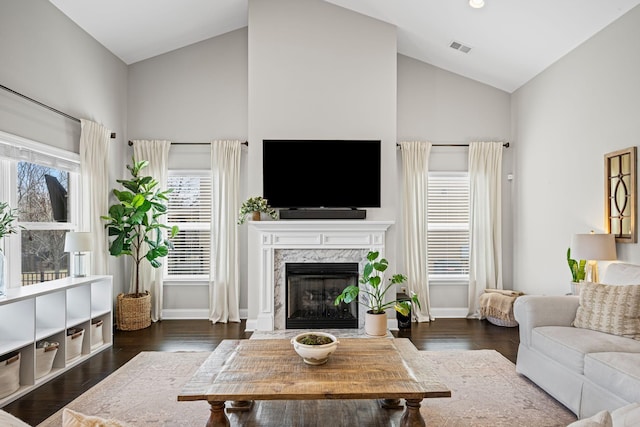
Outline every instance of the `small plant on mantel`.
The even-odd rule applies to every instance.
[[[338,305],[343,302],[348,304],[357,299],[359,294],[363,294],[358,302],[368,308],[368,314],[385,314],[387,309],[392,307],[402,315],[407,316],[410,312],[412,302],[419,308],[420,304],[417,294],[413,293],[408,300],[400,300],[385,301],[385,296],[389,290],[394,289],[395,291],[395,286],[405,282],[408,278],[402,274],[395,274],[385,283],[383,279],[384,273],[388,267],[388,261],[384,258],[378,259],[380,255],[377,251],[369,251],[367,257],[367,262],[364,268],[363,273],[359,281],[362,286],[348,285],[334,301],[334,305]]]
[[[265,213],[269,215],[272,219],[278,219],[276,210],[272,208],[268,205],[268,200],[260,196],[256,196],[250,198],[243,202],[239,212],[238,224],[243,224],[247,220],[247,216],[256,213],[258,214],[258,216],[253,219],[259,221],[259,213]]]

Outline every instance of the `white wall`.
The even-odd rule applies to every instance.
[[[291,0],[249,0],[249,167],[248,171],[249,193],[262,194],[262,140],[271,138],[294,139],[316,138],[321,139],[382,139],[382,179],[381,208],[367,209],[367,219],[394,220],[398,201],[396,181],[396,57],[396,27],[318,0],[303,1]],[[387,234],[386,256],[395,264],[397,227],[393,226]],[[249,312],[256,316],[258,294],[249,292]]]
[[[503,91],[405,56],[398,55],[398,120],[397,137],[398,141],[416,140],[450,144],[466,144],[472,141],[509,141],[511,125],[510,118],[510,95]],[[512,288],[512,216],[511,183],[506,177],[512,170],[512,148],[505,148],[503,152],[503,176],[502,180],[503,194],[503,281],[505,288]],[[432,284],[430,291],[432,307],[437,316],[446,316],[466,308],[468,303],[468,287],[448,284],[444,285]],[[468,170],[468,148],[433,146],[430,157],[430,170]],[[398,153],[398,165],[402,161]],[[401,182],[399,175],[396,186]],[[460,52],[451,51],[455,56]]]
[[[126,104],[127,66],[88,35],[49,2],[40,0],[0,0],[0,83],[5,86],[77,118],[89,119],[102,124],[117,134],[117,138],[111,141],[111,167],[109,172],[113,182],[122,175],[123,167],[121,163],[125,135],[127,112]],[[0,89],[0,130],[70,151],[79,153],[80,124]],[[110,267],[114,276],[114,291],[119,293],[122,280],[121,260],[112,259]]]
[[[516,170],[514,179],[517,210],[515,215],[514,274],[516,288],[529,293],[564,294],[569,292],[570,272],[566,262],[566,251],[570,244],[572,233],[604,232],[604,154],[637,145],[640,132],[640,51],[634,43],[640,39],[640,7],[636,7],[533,79],[512,95],[513,133]],[[619,260],[640,263],[640,251],[637,244],[617,244]]]
[[[271,0],[250,2],[248,27],[129,66],[129,138],[164,138],[182,142],[207,141],[215,137],[242,138],[247,135],[250,143],[243,155],[243,196],[262,193],[261,164],[262,138],[383,139],[383,180],[382,209],[368,209],[368,219],[396,220],[389,233],[387,253],[395,271],[403,266],[400,243],[399,153],[395,145],[402,139],[429,139],[433,141],[508,140],[510,127],[509,95],[502,91],[396,53],[396,27],[320,1]],[[165,289],[165,307],[177,314],[204,310],[207,288],[175,283]],[[174,167],[209,167],[206,146],[172,146],[171,161]],[[434,169],[453,166],[466,170],[467,150],[434,148],[432,165]],[[246,225],[239,228],[241,276],[240,310],[248,308]],[[509,211],[504,216],[505,284],[510,284],[511,223]],[[454,295],[446,291],[441,306],[466,307],[466,289]],[[505,182],[505,210],[511,211],[509,186]],[[511,155],[508,148],[505,152],[505,172],[510,171]]]
[[[129,139],[166,139],[176,142],[170,148],[170,168],[175,169],[210,169],[210,147],[206,145],[182,145],[178,143],[202,143],[217,139],[247,139],[247,73],[248,69],[247,40],[248,33],[245,27],[129,66],[129,87],[128,96],[129,126],[128,131]],[[164,305],[163,317],[208,317],[208,288],[207,283],[165,282]],[[246,282],[246,268],[241,268],[241,285],[239,307],[247,307]],[[241,227],[240,239],[242,247],[246,246],[246,235]],[[246,148],[241,159],[242,169],[246,170]],[[241,185],[246,188],[246,174],[244,172]],[[127,162],[133,153],[129,148]]]

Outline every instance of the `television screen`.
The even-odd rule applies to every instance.
[[[356,208],[381,207],[381,140],[263,140],[263,196],[273,208]]]

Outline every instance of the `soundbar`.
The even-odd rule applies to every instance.
[[[326,219],[366,219],[366,210],[360,209],[326,209],[322,208],[320,209],[281,209],[279,212],[280,219],[294,219],[303,220]]]

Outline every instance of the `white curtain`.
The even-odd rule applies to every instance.
[[[133,147],[134,157],[136,161],[147,160],[150,164],[141,172],[143,176],[151,176],[159,182],[157,189],[167,191],[168,167],[168,158],[171,145],[171,142],[166,140],[133,140]],[[155,322],[162,319],[163,295],[163,268],[154,268],[147,262],[140,263],[140,286],[142,292],[149,291],[151,295],[151,319]],[[135,285],[133,275],[132,278],[130,292],[135,292]],[[166,222],[166,216],[164,215],[158,218],[161,223]]]
[[[92,236],[93,247],[90,253],[91,259],[89,273],[99,275],[108,274],[109,253],[108,248],[108,240],[104,224],[100,217],[108,214],[109,200],[109,179],[108,175],[110,130],[99,124],[85,119],[81,119],[80,154],[80,182],[82,198],[80,221],[80,231],[89,231]]]
[[[485,289],[502,289],[502,249],[501,210],[501,186],[502,154],[503,144],[499,142],[471,142],[469,148],[470,213],[469,234],[470,238],[469,308],[468,318],[480,318],[479,307],[479,298]]]
[[[237,216],[240,204],[239,199],[240,166],[241,150],[241,141],[235,140],[216,140],[211,143],[212,199],[211,238],[211,252],[209,292],[209,320],[214,323],[239,322],[239,281]]]
[[[429,157],[432,143],[413,141],[400,143],[401,148],[403,183],[402,195],[403,199],[404,249],[404,254],[408,291],[418,293],[421,308],[414,307],[413,314],[418,322],[428,322],[435,319],[431,314],[428,275],[427,227],[428,223],[427,209],[428,203],[428,169]]]

